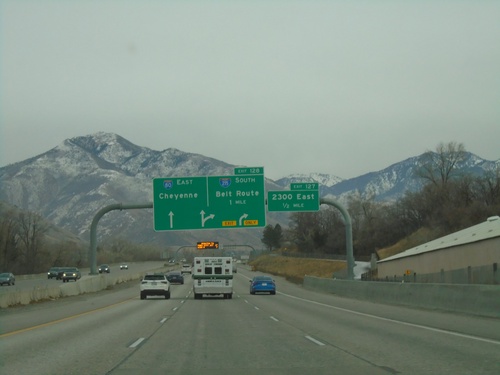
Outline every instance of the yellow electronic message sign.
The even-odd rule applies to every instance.
[[[217,249],[219,248],[219,244],[218,242],[210,241],[205,241],[201,242],[197,242],[197,249],[203,250],[204,249]]]

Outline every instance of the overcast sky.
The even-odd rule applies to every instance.
[[[116,133],[135,144],[157,150],[172,148],[212,157],[231,164],[264,167],[266,177],[276,179],[289,174],[319,172],[350,179],[434,149],[441,142],[462,142],[468,150],[487,160],[500,159],[500,1],[419,0],[395,1],[246,1],[130,0],[126,1],[0,0],[0,167],[53,149],[66,139],[102,131]]]

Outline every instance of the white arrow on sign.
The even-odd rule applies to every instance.
[[[174,214],[172,211],[169,213],[170,221],[170,228],[173,228],[173,218]]]
[[[204,227],[205,222],[210,219],[212,219],[216,216],[214,214],[208,215],[205,219],[205,213],[203,210],[199,213],[201,214],[201,226]]]
[[[242,215],[239,220],[239,226],[242,226],[243,220],[247,218],[248,217],[248,213],[247,215],[246,213]]]

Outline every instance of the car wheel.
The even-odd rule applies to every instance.
[[[277,293],[275,291],[270,291],[272,292],[269,294],[274,295]]]
[[[165,299],[170,299],[170,292],[167,292],[165,295]]]
[[[142,300],[146,299],[146,295],[142,293],[140,295],[140,299]]]

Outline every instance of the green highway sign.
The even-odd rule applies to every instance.
[[[319,190],[319,183],[313,183],[305,182],[303,183],[291,183],[290,186],[290,190]]]
[[[268,211],[319,211],[320,204],[319,189],[319,184],[315,183],[312,184],[308,183],[302,183],[298,184],[291,184],[292,190],[270,191],[268,193],[267,205]],[[298,190],[301,186],[302,190]]]
[[[225,176],[177,177],[157,178],[153,179],[153,201],[154,231],[205,229],[219,229],[265,227],[265,201],[263,168],[260,168],[262,174],[238,174]]]
[[[264,168],[262,167],[236,167],[238,168],[234,168],[234,173],[235,175],[248,174],[254,175],[255,174],[264,174]]]

